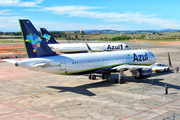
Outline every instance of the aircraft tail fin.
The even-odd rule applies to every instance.
[[[168,63],[169,67],[172,67],[172,62],[171,61],[169,52],[167,53],[168,57]]]
[[[50,44],[58,44],[58,43],[49,33],[45,28],[40,28],[41,34],[43,38],[45,38],[47,43]]]
[[[20,19],[19,22],[22,34],[22,35],[24,42],[25,47],[27,56],[27,58],[31,58],[40,57],[49,56],[58,55],[54,52],[53,52],[47,44],[45,39],[41,37],[40,33],[39,33],[33,25],[30,20]]]

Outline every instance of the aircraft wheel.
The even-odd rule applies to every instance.
[[[89,73],[88,78],[91,79],[92,77],[91,73],[90,75]]]
[[[120,80],[120,84],[123,84],[124,83],[124,79],[122,77]]]
[[[102,74],[102,79],[105,79],[105,74]]]
[[[118,78],[115,78],[115,83],[118,83]]]
[[[96,75],[93,75],[91,76],[92,80],[96,80]]]

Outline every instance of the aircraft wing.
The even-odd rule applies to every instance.
[[[95,48],[91,50],[94,52],[101,52],[105,50],[100,49],[95,49]]]
[[[13,59],[4,59],[0,61],[2,61],[11,63],[15,64],[17,62],[21,60]]]
[[[127,70],[127,69],[131,71],[134,70],[136,70],[142,68],[143,70],[147,70],[152,69],[152,66],[138,65],[119,65],[121,66],[117,66],[110,69],[112,70],[121,71]]]

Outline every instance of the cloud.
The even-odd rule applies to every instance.
[[[88,15],[94,15],[99,12],[90,12],[85,10],[94,9],[101,8],[103,7],[97,7],[83,6],[60,6],[58,7],[45,7],[44,10],[52,11],[54,14],[64,15],[67,14],[71,16],[73,16],[86,17]]]
[[[5,10],[0,10],[0,14],[1,16],[4,15],[12,15],[16,13],[11,13],[12,10],[4,9]]]
[[[67,31],[70,30],[80,30],[80,28],[83,28],[83,30],[87,30],[94,29],[98,30],[99,28],[99,30],[106,29],[123,30],[126,28],[123,28],[123,25],[116,24],[100,25],[96,25],[92,23],[93,24],[87,24],[79,23],[81,24],[76,23],[64,22],[60,22],[48,21],[44,21],[40,20],[42,21],[31,21],[37,29],[38,30],[43,27],[47,29],[48,30],[66,31],[67,29]]]
[[[48,30],[56,30],[60,31],[67,30],[67,31],[70,30],[80,30],[80,28],[83,28],[84,30],[95,29],[100,29],[98,30],[107,29],[114,29],[119,30],[120,28],[124,29],[126,28],[121,28],[124,26],[117,24],[100,25],[95,25],[94,23],[90,24],[82,24],[84,23],[79,24],[67,22],[59,22],[61,21],[56,22],[52,21],[38,20],[34,20],[30,19],[36,28],[38,30],[43,27],[47,29]],[[20,27],[19,24],[18,19],[25,19],[28,17],[24,16],[0,16],[0,20],[1,22],[0,27],[0,31],[6,32],[19,31],[20,31]]]
[[[22,2],[18,5],[20,6],[27,7],[38,7],[38,4],[40,4],[45,0],[34,0],[36,1],[26,2]]]
[[[38,7],[38,4],[40,4],[45,0],[35,0],[28,2],[22,2],[19,0],[0,0],[0,6],[9,6],[22,7]]]
[[[0,0],[0,5],[3,6],[12,6],[16,5],[21,1],[19,0]]]
[[[88,6],[77,6],[71,5],[73,6],[65,6],[47,7],[39,9],[31,9],[31,11],[43,11],[47,12],[48,11],[54,14],[61,15],[65,15],[68,17],[77,17],[86,18],[97,19],[101,21],[102,22],[100,24],[94,23],[85,24],[81,23],[77,24],[69,22],[66,21],[65,23],[60,21],[56,22],[52,20],[46,21],[44,19],[37,21],[33,22],[37,28],[44,27],[45,27],[50,30],[79,30],[82,26],[82,28],[87,30],[90,29],[105,29],[124,30],[144,28],[144,26],[149,26],[154,29],[161,29],[168,28],[179,29],[180,27],[180,21],[178,21],[174,19],[165,19],[161,18],[162,16],[155,14],[146,14],[142,12],[128,12],[124,13],[110,12],[102,12],[97,10],[100,9],[105,8],[101,7],[97,7],[99,6],[94,7]],[[4,9],[6,10],[0,10],[0,22],[1,20],[0,28],[1,30],[6,31],[20,30],[18,22],[18,19],[24,17],[20,16],[12,16],[15,14],[19,14],[17,13],[13,13],[13,11],[8,9]],[[42,0],[36,0],[28,2],[22,2],[19,0],[5,0],[4,4],[9,5],[9,6],[13,4],[17,6],[23,6],[27,7],[32,6],[36,6],[44,1]],[[23,18],[27,18],[31,20],[33,20],[30,15]],[[0,5],[2,5],[2,0],[0,0]],[[134,28],[134,26],[139,26],[139,28]]]
[[[0,30],[4,32],[8,31],[12,32],[13,31],[20,31],[20,29],[18,19],[21,18],[25,18],[21,16],[7,16],[9,17],[5,16],[0,16],[0,20],[1,22],[0,26]]]
[[[70,17],[82,17],[95,19],[99,19],[104,21],[113,22],[129,22],[137,24],[152,25],[158,26],[162,28],[180,28],[180,21],[177,21],[173,19],[165,19],[157,17],[157,16],[158,15],[154,14],[149,15],[138,12],[117,13],[115,12],[103,12],[95,11],[95,12],[90,11],[90,9],[94,9],[101,8],[103,7],[99,7],[81,6],[57,6],[55,7],[45,7],[44,10],[50,11],[54,14],[63,15],[67,15]]]

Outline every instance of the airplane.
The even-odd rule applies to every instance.
[[[27,56],[28,59],[22,60],[18,60],[6,59],[2,60],[4,61],[16,64],[14,65],[16,66],[32,70],[39,71],[40,71],[62,75],[77,74],[89,74],[89,79],[96,79],[96,75],[93,73],[97,73],[102,74],[102,78],[107,80],[110,79],[112,71],[113,72],[119,72],[119,77],[115,79],[115,82],[120,84],[124,83],[124,74],[123,76],[124,71],[129,70],[136,79],[141,79],[146,78],[151,76],[152,72],[151,68],[153,67],[150,65],[156,62],[156,58],[154,54],[151,52],[147,50],[130,50],[122,51],[104,52],[82,53],[70,54],[66,54],[60,55],[52,51],[50,47],[47,44],[45,39],[41,37],[40,33],[39,33],[33,25],[30,20],[22,19],[19,20],[19,21],[23,38]]]
[[[91,49],[92,49],[91,52],[109,51],[124,50],[131,50],[131,48],[126,44],[122,43],[70,43],[70,45],[68,40],[68,43],[58,44],[58,43],[49,33],[45,28],[40,28],[41,34],[42,37],[46,39],[46,41],[52,50],[57,52],[70,53],[77,52],[75,53],[79,52],[86,53],[88,52],[87,44],[88,44]]]

